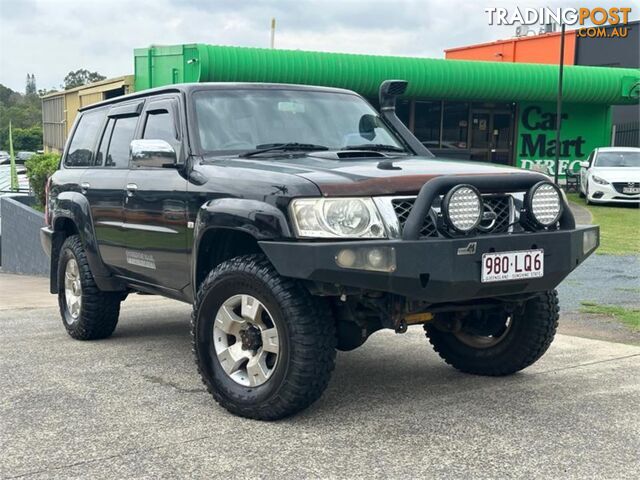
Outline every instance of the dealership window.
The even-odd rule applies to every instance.
[[[455,148],[464,149],[468,148],[467,140],[468,134],[469,104],[458,102],[445,102],[443,110],[442,135],[442,148]]]
[[[439,147],[441,117],[441,101],[415,101],[414,132],[415,136],[428,147],[435,148]]]
[[[411,124],[410,119],[411,109],[410,100],[398,100],[396,104],[396,114],[401,121],[409,128]]]

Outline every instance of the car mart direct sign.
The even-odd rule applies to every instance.
[[[587,159],[589,155],[595,148],[609,145],[611,126],[610,107],[602,105],[574,104],[564,104],[563,109],[561,129],[560,156],[560,168],[559,175],[564,176],[567,170],[574,172],[579,171],[579,163]],[[531,169],[535,166],[547,168],[550,174],[555,174],[556,136],[555,128],[556,122],[556,105],[552,103],[522,103],[519,107],[518,130],[516,157],[516,164],[522,168]]]

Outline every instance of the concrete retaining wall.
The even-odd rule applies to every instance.
[[[49,272],[49,259],[42,249],[40,241],[40,228],[44,226],[44,215],[30,207],[33,202],[32,197],[12,197],[4,196],[0,198],[1,224],[1,268],[3,272],[47,276]]]

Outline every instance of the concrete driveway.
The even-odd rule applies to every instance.
[[[0,477],[5,478],[312,478],[638,478],[640,432],[640,347],[559,335],[547,354],[534,366],[510,378],[482,378],[461,374],[444,364],[428,347],[419,327],[404,335],[378,333],[359,351],[339,354],[335,374],[324,397],[301,416],[271,424],[237,418],[218,407],[204,390],[192,360],[188,324],[189,306],[152,297],[134,297],[123,304],[120,326],[111,340],[83,343],[67,338],[57,314],[54,297],[46,295],[44,280],[0,275],[0,364]]]

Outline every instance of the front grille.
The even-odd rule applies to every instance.
[[[625,188],[640,188],[640,182],[613,182],[612,184],[616,191],[620,193],[624,193],[623,190]]]
[[[485,209],[485,219],[480,225],[485,229],[480,231],[480,233],[503,233],[508,231],[510,225],[511,201],[510,196],[506,195],[500,195],[498,196],[487,196],[483,198]],[[399,223],[401,233],[415,202],[415,198],[400,198],[392,199],[391,203]],[[420,238],[439,237],[437,226],[434,221],[435,211],[432,209],[430,214],[425,217],[420,233]]]
[[[402,231],[415,201],[415,198],[405,198],[401,199],[392,199],[392,205],[398,219],[400,226],[400,233]],[[427,216],[420,231],[420,238],[434,237],[438,236],[437,228],[430,214]]]
[[[484,214],[491,213],[496,215],[494,220],[493,215],[488,219],[481,222],[481,226],[487,228],[487,233],[502,233],[507,232],[510,224],[510,196],[493,196],[484,198]]]

